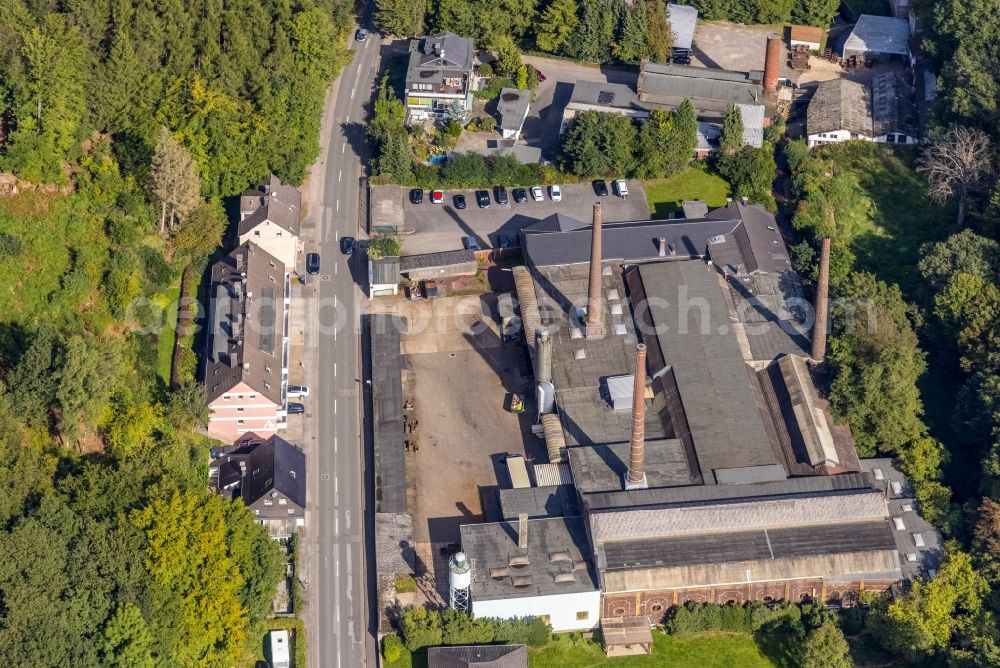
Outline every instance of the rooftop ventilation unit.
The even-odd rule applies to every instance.
[[[550,562],[556,563],[561,562],[571,562],[572,559],[569,553],[565,551],[557,551],[549,554],[549,558]]]
[[[576,582],[575,574],[571,572],[569,573],[559,573],[554,575],[554,579],[555,583],[563,584],[574,583]]]

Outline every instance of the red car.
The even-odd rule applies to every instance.
[[[539,83],[544,82],[548,79],[547,78],[541,71],[536,70],[536,73],[537,79]]]
[[[444,195],[443,191],[439,190],[434,190],[431,194],[431,203],[438,204],[443,203]]]

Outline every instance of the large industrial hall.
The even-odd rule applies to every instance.
[[[863,590],[880,590],[933,567],[941,551],[940,536],[916,512],[909,485],[890,460],[859,460],[848,428],[833,423],[816,385],[826,347],[829,253],[826,244],[815,308],[806,300],[773,217],[760,207],[737,201],[712,211],[693,205],[681,219],[603,224],[601,203],[595,202],[589,223],[557,214],[521,231],[525,266],[513,268],[523,330],[537,385],[537,433],[545,442],[549,462],[535,462],[535,486],[500,491],[502,521],[462,525],[460,546],[468,560],[468,589],[459,592],[476,616],[544,616],[556,631],[594,629],[604,620],[644,616],[656,624],[671,605],[688,601],[735,603],[784,599],[850,606]]]

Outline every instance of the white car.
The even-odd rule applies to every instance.
[[[536,186],[531,187],[530,192],[532,197],[535,202],[542,202],[544,199],[543,191],[541,187],[536,185]]]
[[[627,184],[624,179],[620,179],[613,182],[615,190],[619,197],[625,198],[629,195]]]
[[[552,201],[557,202],[561,201],[561,189],[559,185],[553,185],[549,187],[549,196]]]
[[[287,398],[304,398],[310,396],[310,388],[307,386],[296,386],[292,385],[287,387]]]

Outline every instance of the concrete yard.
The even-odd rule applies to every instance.
[[[487,294],[474,297],[449,297],[411,302],[400,299],[376,299],[372,310],[398,313],[413,326],[402,335],[401,346],[406,359],[407,379],[403,395],[414,404],[413,417],[418,423],[415,433],[405,434],[406,439],[417,444],[418,450],[406,452],[408,482],[413,486],[409,506],[413,521],[415,547],[419,563],[436,577],[439,592],[446,595],[445,556],[441,549],[460,541],[459,525],[483,521],[482,490],[497,486],[510,487],[503,456],[509,453],[523,454],[530,460],[545,461],[544,443],[530,433],[533,414],[530,404],[520,416],[508,411],[511,393],[525,394],[532,387],[531,371],[523,343],[500,341],[497,323],[488,314],[496,313],[496,294]]]
[[[699,20],[693,41],[692,56],[692,64],[736,71],[763,70],[767,38],[769,34],[783,34],[782,26],[752,26],[722,22],[705,22]],[[799,74],[792,70],[788,62],[789,57],[787,41],[782,41],[782,60],[779,76],[797,80]]]
[[[509,204],[500,206],[492,197],[490,209],[478,209],[473,190],[445,190],[445,203],[441,205],[430,204],[427,193],[422,204],[412,205],[408,198],[409,188],[398,186],[373,186],[371,193],[372,226],[393,226],[400,230],[404,254],[409,255],[461,249],[463,236],[475,236],[483,249],[496,246],[497,234],[503,232],[515,237],[518,230],[555,213],[561,213],[590,222],[593,203],[596,199],[592,186],[588,183],[562,185],[562,202],[551,201],[546,190],[544,202],[515,203],[508,187]],[[626,200],[615,196],[604,197],[603,215],[605,223],[649,219],[650,212],[640,181],[628,180],[630,195]],[[459,193],[466,195],[467,207],[464,211],[453,209],[452,196]]]

